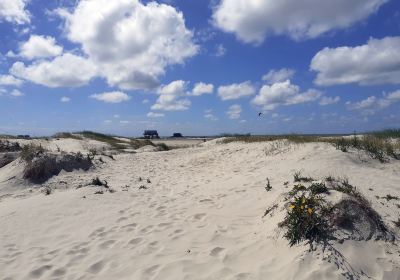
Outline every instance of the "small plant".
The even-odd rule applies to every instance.
[[[269,178],[267,178],[267,186],[265,188],[266,191],[268,192],[272,190],[272,186],[271,186]]]
[[[106,188],[109,188],[108,183],[105,179],[104,182],[99,179],[99,177],[95,177],[97,178],[93,178],[91,183],[90,185],[98,186],[102,186]]]
[[[42,191],[46,196],[50,195],[52,193],[52,189],[48,186],[46,186]]]
[[[347,178],[344,178],[332,186],[332,189],[346,194],[350,194],[355,193],[355,187],[354,187],[350,184],[349,183]]]
[[[36,145],[31,143],[31,144],[23,146],[20,156],[21,156],[21,158],[28,162],[30,162],[36,157],[44,153],[45,153],[45,149],[40,145]]]
[[[312,183],[309,188],[308,188],[313,195],[321,194],[323,193],[327,193],[328,191],[328,189],[324,183]]]
[[[381,198],[388,200],[386,201],[395,200],[399,200],[399,197],[390,195],[391,194],[388,194],[384,197]]]
[[[335,178],[333,176],[329,175],[330,176],[325,177],[325,181],[327,182],[331,182],[330,183],[335,181]]]
[[[295,171],[294,178],[294,182],[310,182],[314,181],[314,179],[310,177],[306,177],[302,176],[301,171],[297,171],[296,173]]]
[[[281,227],[286,227],[286,232],[284,236],[289,240],[290,247],[291,246],[306,240],[311,244],[316,241],[317,242],[326,239],[329,228],[326,220],[322,218],[325,210],[322,205],[323,199],[313,195],[308,196],[302,195],[294,198],[294,200],[290,203],[287,214],[283,222],[278,225]]]
[[[148,183],[149,183],[150,185],[151,181],[148,177],[147,182]]]
[[[261,217],[263,218],[273,211],[274,210],[278,208],[278,206],[279,205],[275,204],[271,207],[267,208],[263,216]]]
[[[394,223],[396,227],[400,228],[400,218],[397,219],[399,220],[392,222]]]
[[[139,190],[144,189],[145,190],[149,188],[143,185],[142,184],[139,188]]]
[[[350,145],[349,141],[342,137],[338,140],[336,140],[335,145],[335,146],[337,150],[341,150],[343,152],[347,152],[350,146]]]
[[[155,145],[159,148],[160,151],[168,151],[171,149],[164,143],[160,143],[158,144]]]

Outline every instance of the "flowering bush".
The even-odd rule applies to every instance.
[[[323,199],[313,194],[307,196],[304,194],[294,197],[293,201],[288,205],[287,214],[284,220],[280,225],[281,227],[285,227],[287,230],[284,236],[289,240],[290,246],[292,246],[300,242],[307,240],[311,243],[315,241],[319,241],[324,239],[327,237],[328,227],[328,223],[324,218],[324,214],[327,210],[323,205]]]

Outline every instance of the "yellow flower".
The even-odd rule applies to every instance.
[[[310,215],[312,214],[313,210],[312,208],[308,208],[308,210],[307,210]]]
[[[288,207],[291,209],[294,209],[295,207],[296,206],[292,204]]]
[[[302,204],[305,204],[305,198],[303,196],[302,200]]]

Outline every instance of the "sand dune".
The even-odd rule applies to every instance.
[[[308,245],[302,244],[290,247],[277,225],[283,218],[283,212],[272,216],[262,217],[267,207],[278,201],[286,190],[285,183],[293,184],[293,174],[300,169],[304,174],[317,178],[328,176],[345,176],[369,199],[384,221],[397,236],[399,232],[392,223],[399,217],[399,200],[386,201],[375,197],[389,194],[400,197],[400,161],[385,163],[370,159],[360,152],[342,153],[327,143],[292,144],[285,142],[279,145],[270,142],[246,144],[242,143],[219,144],[217,139],[195,147],[164,152],[148,152],[114,155],[115,160],[104,157],[104,163],[97,163],[96,168],[89,171],[63,172],[40,186],[27,184],[20,177],[22,163],[18,160],[0,169],[0,279],[236,279],[400,279],[400,251],[397,243],[380,240],[333,242],[329,248],[310,251]],[[57,140],[61,148],[69,151],[88,150],[88,146],[75,139]],[[107,181],[115,193],[93,194],[102,187],[86,186],[96,176]],[[47,186],[54,190],[51,195],[46,196],[40,190]],[[268,177],[273,189],[268,193],[265,189]]]

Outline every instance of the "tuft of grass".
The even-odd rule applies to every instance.
[[[266,191],[268,192],[272,190],[272,186],[271,186],[269,178],[267,178],[267,184],[265,188]]]
[[[372,134],[368,134],[361,137],[355,136],[351,138],[342,138],[334,140],[333,139],[333,143],[337,149],[346,152],[351,148],[353,148],[366,151],[371,157],[377,159],[382,162],[387,161],[387,157],[396,159],[400,159],[399,148],[400,148],[398,143],[394,142],[387,138],[382,137],[378,137]]]
[[[302,176],[301,171],[297,171],[293,176],[294,176],[294,182],[311,182],[315,180],[311,177],[308,177]]]
[[[397,219],[399,220],[392,222],[394,223],[396,227],[400,228],[400,218]]]
[[[377,159],[382,162],[386,162],[386,157],[397,159],[400,159],[400,129],[391,129],[383,131],[368,133],[363,136],[358,136],[354,133],[354,137],[328,137],[312,135],[298,135],[294,134],[288,135],[262,136],[251,136],[249,135],[229,137],[219,141],[224,144],[234,142],[254,143],[257,142],[266,142],[280,140],[286,140],[292,143],[298,144],[319,142],[332,144],[340,151],[347,152],[352,148],[365,151],[373,158]],[[393,141],[393,139],[397,139],[397,141]]]
[[[388,139],[391,138],[400,138],[400,129],[384,129],[386,130],[378,131],[374,131],[369,133],[369,134],[374,136],[378,138]]]
[[[155,146],[153,142],[147,139],[131,139],[130,141],[130,145],[133,149],[137,149],[142,147],[150,145],[151,146]]]
[[[394,200],[399,200],[399,197],[390,195],[391,194],[387,194],[385,197],[381,197],[382,199],[386,199],[387,201]]]
[[[91,159],[83,156],[81,153],[72,154],[63,154],[59,155],[50,153],[46,151],[40,146],[29,145],[24,147],[24,149],[21,153],[21,156],[27,163],[24,169],[23,178],[35,183],[43,183],[53,176],[59,174],[63,170],[69,172],[80,169],[85,170],[89,170],[93,165]]]
[[[265,211],[263,216],[261,217],[263,218],[273,211],[279,207],[277,206],[279,205],[275,204],[274,205],[266,209],[266,211]]]
[[[80,136],[73,134],[69,132],[60,132],[55,134],[51,137],[54,138],[66,138],[78,140],[82,140],[82,138]]]
[[[32,143],[31,144],[25,145],[22,149],[20,155],[22,159],[28,162],[31,162],[34,158],[39,156],[47,152],[41,145],[36,145]]]
[[[81,131],[83,132],[78,132],[75,134],[79,134],[87,138],[101,142],[107,143],[108,144],[114,149],[120,150],[121,149],[125,149],[126,147],[125,145],[121,144],[121,142],[113,137],[113,136],[100,133],[91,131]]]
[[[157,145],[156,143],[156,148],[157,146],[160,150],[161,151],[168,151],[171,149],[164,143],[158,143]]]
[[[98,178],[100,177],[95,177],[97,178],[93,178],[90,184],[91,185],[98,186],[102,186],[106,188],[109,188],[108,183],[106,180],[102,181]]]
[[[324,183],[312,183],[308,188],[308,189],[311,193],[311,194],[315,195],[324,193],[328,193],[328,189]]]
[[[14,143],[7,140],[0,140],[0,152],[17,152],[21,150],[22,149],[18,142],[16,142]]]

